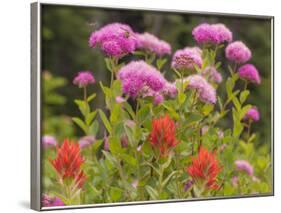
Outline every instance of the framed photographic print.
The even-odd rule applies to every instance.
[[[113,8],[92,6],[34,3],[31,5],[32,43],[32,98],[31,203],[32,209],[41,210],[155,203],[162,202],[175,202],[274,195],[273,148],[273,124],[274,30],[274,18],[270,16],[208,13],[204,12],[151,10],[143,8]]]

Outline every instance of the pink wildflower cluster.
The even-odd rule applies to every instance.
[[[46,194],[43,194],[42,196],[41,203],[43,207],[61,206],[64,206],[65,205],[61,199],[57,197],[52,197]]]
[[[236,42],[231,43],[226,47],[225,51],[227,59],[234,62],[238,64],[241,64],[246,62],[251,58],[252,54],[250,50],[243,42],[239,41],[234,41]]]
[[[257,107],[253,106],[255,107],[250,108],[246,113],[244,117],[244,120],[248,120],[255,121],[255,122],[259,121],[260,117],[259,111],[258,111]]]
[[[57,141],[55,137],[48,135],[46,135],[42,137],[42,142],[43,148],[55,147],[57,145]]]
[[[122,82],[123,93],[128,95],[131,97],[136,98],[137,96],[148,97],[146,96],[154,97],[155,104],[161,103],[164,99],[163,95],[168,95],[172,96],[176,94],[176,88],[170,84],[157,69],[152,66],[141,60],[139,61],[133,61],[123,67],[119,70],[117,78],[121,80]]]
[[[79,72],[77,76],[74,78],[73,83],[74,84],[79,86],[80,87],[84,87],[88,85],[89,84],[94,84],[96,82],[94,76],[92,75],[90,71],[83,71]]]
[[[196,65],[199,67],[201,67],[203,62],[201,55],[202,52],[200,48],[196,47],[186,47],[186,48],[178,50],[177,50],[173,56],[172,61],[172,66],[173,68],[181,70],[182,69],[194,69],[195,64]]]
[[[261,83],[261,79],[258,71],[254,65],[250,64],[246,64],[242,66],[241,66],[238,71],[240,78],[241,78],[254,83],[259,84]]]
[[[171,48],[170,44],[165,41],[159,39],[155,36],[147,32],[146,32],[142,34],[136,34],[137,40],[137,48],[154,53],[157,55],[161,56],[167,54],[171,54]]]
[[[214,66],[210,66],[206,67],[202,72],[202,75],[206,77],[207,79],[216,83],[221,83],[222,81],[222,77],[221,75]]]
[[[198,74],[194,74],[196,75],[191,75],[184,79],[184,81],[188,81],[188,83],[187,88],[196,90],[199,96],[199,99],[204,102],[215,104],[216,102],[216,91],[211,84],[209,84],[205,78]]]
[[[80,137],[79,144],[80,148],[84,148],[89,146],[95,142],[95,140],[96,140],[94,136],[85,136],[81,138]]]
[[[242,171],[246,172],[249,176],[253,176],[254,170],[252,166],[248,161],[242,160],[237,160],[236,159],[235,164],[237,171]]]
[[[132,30],[131,27],[125,24],[117,23],[113,23],[111,24],[105,25],[105,26],[98,30],[92,33],[89,39],[89,45],[93,48],[99,45],[101,49],[105,52],[106,55],[115,57],[119,58],[127,54],[132,52],[136,49],[137,41],[135,34]]]
[[[232,40],[232,32],[223,24],[210,24],[204,23],[199,25],[193,29],[192,34],[195,40],[200,44],[214,44],[216,45],[225,42],[231,42]]]

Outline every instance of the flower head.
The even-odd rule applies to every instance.
[[[175,125],[174,121],[168,116],[170,115],[165,115],[165,116],[155,119],[153,119],[152,124],[152,129],[149,138],[150,143],[152,146],[160,151],[161,156],[166,156],[172,147],[174,147],[179,143],[176,138],[175,133],[176,128]]]
[[[116,96],[115,99],[116,103],[123,103],[127,101],[121,96]]]
[[[86,177],[81,169],[81,165],[83,164],[84,160],[80,152],[80,147],[78,143],[71,142],[66,139],[61,146],[62,147],[57,147],[57,154],[55,159],[50,161],[52,162],[51,163],[56,170],[59,175],[63,180],[66,179],[70,178],[70,179],[74,180],[78,187],[82,187],[83,184],[86,178]]]
[[[98,30],[92,33],[89,39],[89,43],[90,47],[94,48],[97,45],[99,45],[101,49],[105,52],[106,55],[115,57],[119,58],[125,55],[134,51],[136,47],[137,41],[135,34],[132,30],[131,27],[125,24],[117,23],[113,23],[111,24],[105,25],[105,26]]]
[[[86,136],[82,137],[79,141],[80,148],[84,148],[89,146],[95,142],[95,140],[96,140],[94,136]]]
[[[203,62],[200,51],[199,51],[200,49],[195,47],[193,48],[187,48],[179,50],[177,50],[173,56],[172,63],[172,67],[176,69],[182,70],[183,69],[194,69],[195,65],[196,65],[199,67],[201,67]]]
[[[258,71],[254,65],[250,64],[246,64],[242,66],[241,66],[238,71],[240,78],[241,78],[254,83],[259,84],[261,83],[261,79]]]
[[[257,120],[258,122],[260,118],[260,114],[257,108],[257,107],[254,106],[248,110],[245,115],[243,119],[245,120],[249,120],[257,122]]]
[[[232,32],[223,24],[210,24],[204,23],[197,26],[193,29],[192,34],[195,40],[200,44],[219,44],[225,42],[231,42],[232,40]]]
[[[218,83],[221,83],[222,79],[222,77],[220,73],[218,72],[214,66],[210,66],[206,67],[202,72],[202,75],[206,77],[211,81]]]
[[[73,83],[74,84],[79,86],[80,87],[84,87],[88,85],[89,84],[94,84],[96,82],[94,76],[92,75],[90,71],[83,71],[79,72],[77,76],[74,78]]]
[[[176,96],[178,92],[175,84],[168,82],[167,82],[163,90],[163,94],[172,98],[176,97]]]
[[[236,168],[238,171],[242,171],[246,172],[249,176],[253,176],[254,170],[250,163],[248,161],[242,160],[236,160],[235,163]]]
[[[52,136],[48,135],[46,135],[42,137],[42,143],[44,148],[53,147],[55,147],[57,144],[56,138]]]
[[[63,201],[59,198],[57,197],[53,197],[46,195],[48,194],[43,194],[41,199],[41,203],[43,207],[48,207],[59,206],[63,206],[65,205]]]
[[[195,75],[191,75],[184,79],[184,83],[186,81],[188,81],[188,85],[187,86],[188,89],[195,89],[197,92],[200,100],[203,102],[214,104],[216,103],[216,91],[211,84],[209,84],[205,78],[200,75],[196,74]]]
[[[146,32],[142,34],[136,34],[137,40],[137,48],[154,53],[157,55],[161,56],[167,54],[171,54],[171,48],[170,44],[165,41],[159,39],[155,36],[149,33]]]
[[[194,183],[202,184],[206,187],[210,189],[218,189],[217,178],[217,176],[221,170],[221,168],[217,159],[215,153],[208,152],[208,150],[202,147],[199,150],[198,156],[192,159],[192,163],[187,169],[188,174],[192,177]]]
[[[149,92],[159,92],[163,90],[165,86],[167,81],[166,80],[163,76],[157,69],[152,66],[141,60],[139,61],[133,61],[126,65],[122,67],[119,71],[117,75],[117,78],[121,80],[122,84],[123,92],[124,93],[134,98],[138,96],[144,95],[144,96]]]
[[[247,61],[251,58],[252,54],[250,50],[243,42],[239,41],[234,41],[236,42],[231,43],[227,46],[225,50],[226,56],[227,59],[234,62],[239,64],[247,62]]]

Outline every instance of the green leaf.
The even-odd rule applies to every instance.
[[[180,92],[178,95],[178,99],[179,105],[181,105],[185,102],[186,98],[186,95],[184,93]]]
[[[79,118],[77,117],[72,118],[72,120],[83,130],[86,135],[88,134],[88,128],[86,124]]]
[[[94,93],[87,98],[87,102],[89,102],[93,100],[96,96],[96,94]]]
[[[89,125],[91,124],[97,113],[96,109],[95,111],[94,111],[90,113],[86,116],[86,124]]]
[[[105,157],[112,166],[116,166],[118,162],[117,161],[115,157],[111,154],[108,152],[103,150],[102,153],[103,153]]]
[[[111,59],[109,58],[105,58],[105,62],[106,66],[109,71],[112,71],[112,66]]]
[[[167,61],[167,59],[165,58],[161,59],[158,59],[156,62],[156,63],[158,70],[162,70],[161,69]]]
[[[206,116],[210,114],[213,110],[214,109],[214,105],[210,104],[206,104],[204,105],[202,110],[204,115]]]
[[[117,187],[110,187],[110,196],[112,201],[115,202],[120,200],[123,196],[122,197],[123,193],[123,190]]]
[[[93,150],[96,152],[101,145],[103,144],[103,140],[96,140],[92,145]]]
[[[121,105],[117,104],[114,104],[112,111],[111,109],[110,121],[113,125],[117,123],[119,120],[120,122],[120,116],[122,111],[121,110]]]
[[[122,153],[123,151],[121,144],[119,139],[115,137],[110,137],[109,140],[109,149],[112,153],[114,155],[118,155]]]
[[[242,105],[246,100],[250,93],[249,90],[245,90],[241,92],[240,97],[240,101]]]
[[[228,78],[226,82],[226,89],[228,97],[231,97],[233,88],[234,86],[233,82],[231,78]]]
[[[148,185],[146,185],[145,188],[148,193],[153,200],[157,200],[159,196],[157,191],[150,186]]]
[[[106,116],[102,110],[99,110],[99,113],[102,121],[108,132],[111,133],[112,132],[112,128],[111,125]]]
[[[88,104],[89,103],[87,103],[83,100],[74,100],[74,101],[79,108],[80,111],[83,116],[86,117],[89,112],[90,112],[90,108]]]
[[[89,134],[92,135],[96,136],[97,133],[99,129],[99,123],[96,119],[89,127]]]
[[[145,121],[145,120],[149,118],[150,114],[151,105],[149,103],[148,105],[144,105],[137,113],[137,118],[140,124],[141,123]]]
[[[179,172],[177,171],[173,171],[173,172],[169,174],[167,178],[162,182],[162,187],[165,187],[166,185],[173,176]]]
[[[137,160],[135,158],[130,155],[126,154],[122,154],[121,157],[124,161],[132,166],[136,166],[137,164]]]

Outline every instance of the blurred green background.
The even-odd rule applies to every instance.
[[[43,84],[43,134],[48,134],[55,135],[60,140],[66,137],[82,136],[79,128],[73,125],[70,118],[74,116],[79,116],[79,112],[72,100],[82,97],[82,91],[71,83],[78,71],[85,70],[92,70],[97,81],[102,81],[106,86],[110,78],[109,73],[106,69],[104,61],[104,56],[99,49],[91,49],[88,45],[88,40],[90,33],[106,24],[114,22],[122,22],[130,25],[134,31],[139,32],[147,31],[170,43],[172,47],[173,52],[180,48],[196,45],[191,34],[193,28],[197,25],[203,22],[212,23],[224,23],[233,33],[233,40],[242,40],[252,51],[253,56],[250,62],[254,64],[258,69],[262,78],[262,84],[258,86],[254,85],[250,85],[251,95],[247,102],[257,106],[261,114],[261,119],[257,124],[253,125],[253,129],[257,132],[258,139],[256,141],[257,146],[267,144],[270,149],[271,129],[271,19],[265,19],[210,15],[199,15],[178,13],[174,13],[131,10],[122,10],[67,6],[49,5],[42,5],[42,58]],[[96,101],[92,107],[97,108],[103,108],[104,104],[103,96],[100,91],[99,84],[96,84],[90,88],[97,93]],[[218,54],[218,60],[222,60],[223,64],[220,70],[225,79],[228,74],[223,50]],[[218,94],[224,96],[224,82],[218,87]],[[228,120],[224,120],[221,125],[228,126],[232,126],[232,121],[230,117]],[[172,81],[171,71],[166,73],[166,77]],[[122,59],[126,61],[133,59],[133,55]],[[167,71],[171,59],[170,58],[165,68]],[[100,135],[104,135],[101,130]]]

